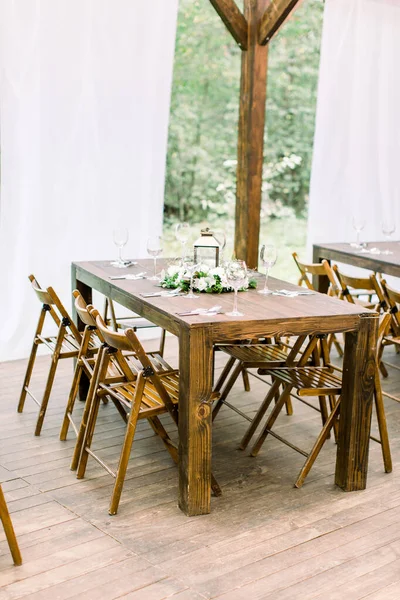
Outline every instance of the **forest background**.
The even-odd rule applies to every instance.
[[[192,227],[194,241],[205,224],[216,230],[223,230],[228,238],[226,254],[233,252],[236,170],[237,135],[241,53],[208,0],[180,0],[175,56],[168,145],[164,216],[165,255],[179,254],[178,244],[174,238],[174,224],[180,221],[188,221]],[[305,0],[270,42],[269,56],[260,243],[275,243],[279,258],[273,274],[288,279],[296,279],[290,254],[294,251],[305,254],[306,223],[314,130],[323,9],[323,0]]]

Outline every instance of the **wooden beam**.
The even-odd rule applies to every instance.
[[[247,50],[247,45],[248,27],[247,22],[244,16],[237,6],[234,0],[210,0],[211,3],[229,31],[242,50]]]
[[[265,122],[266,90],[268,47],[258,45],[258,28],[260,20],[268,4],[268,0],[245,0],[245,17],[249,25],[248,50],[242,54],[239,121],[236,215],[235,230],[235,252],[237,257],[246,261],[247,265],[251,268],[257,267],[258,261],[263,157],[264,126]]]
[[[263,45],[267,44],[273,36],[278,30],[299,2],[299,0],[272,0],[263,15],[260,23],[259,34],[259,43]]]

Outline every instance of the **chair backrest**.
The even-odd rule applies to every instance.
[[[297,285],[301,285],[304,283],[311,290],[315,289],[312,282],[308,276],[324,277],[328,277],[330,285],[329,287],[328,294],[333,295],[337,295],[338,291],[337,283],[331,267],[328,261],[324,259],[321,263],[305,263],[299,260],[299,257],[295,251],[292,255],[295,262],[300,272],[300,277]]]
[[[121,352],[126,351],[133,352],[143,367],[142,372],[142,376],[150,379],[171,415],[176,419],[176,410],[167,390],[162,382],[161,378],[155,371],[153,365],[133,329],[129,328],[121,332],[111,330],[106,324],[97,310],[88,307],[90,314],[95,318],[97,327],[107,345]],[[130,370],[126,360],[126,368]],[[122,360],[125,360],[122,354]]]
[[[384,298],[386,302],[388,310],[391,316],[391,320],[393,332],[396,336],[400,336],[400,319],[399,314],[400,296],[400,292],[394,289],[387,284],[386,280],[382,279],[380,283],[383,291]]]
[[[57,326],[58,328],[62,324],[66,327],[77,341],[80,344],[82,340],[81,335],[78,329],[53,288],[49,287],[46,289],[42,289],[35,276],[32,273],[29,277],[33,290],[45,309],[47,309]]]
[[[92,327],[96,327],[96,323],[95,320],[88,310],[88,306],[82,296],[78,290],[74,290],[72,293],[75,299],[74,306],[75,304],[75,309],[81,320],[85,325]]]
[[[375,309],[381,308],[385,311],[386,303],[382,288],[376,277],[373,273],[366,277],[357,277],[344,274],[336,264],[333,268],[341,288],[341,296],[354,305],[356,302],[355,297],[351,294],[350,287],[354,290],[365,290],[367,294],[372,291],[378,298],[378,302],[374,306]]]

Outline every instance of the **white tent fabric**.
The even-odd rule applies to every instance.
[[[315,140],[311,182],[308,233],[308,243],[354,241],[356,235],[352,225],[353,218],[366,220],[361,239],[371,241],[383,240],[382,220],[394,220],[397,233],[392,237],[398,240],[400,233],[400,186],[398,161],[400,154],[400,70],[397,63],[400,52],[400,0],[326,0],[322,42]]]
[[[70,263],[74,260],[106,259],[118,254],[112,240],[113,226],[122,221],[131,233],[125,256],[146,256],[146,237],[161,231],[169,106],[178,0],[143,2],[131,0],[3,0],[0,4],[0,99],[1,155],[0,254],[2,288],[0,298],[1,329],[0,334],[0,361],[22,357],[28,354],[40,306],[29,287],[28,274],[34,272],[42,286],[52,285],[70,307]]]

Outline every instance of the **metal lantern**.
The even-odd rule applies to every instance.
[[[201,229],[201,234],[194,244],[194,262],[200,264],[204,264],[212,268],[219,266],[220,252],[220,245],[218,241],[214,236],[212,232],[209,228]]]

